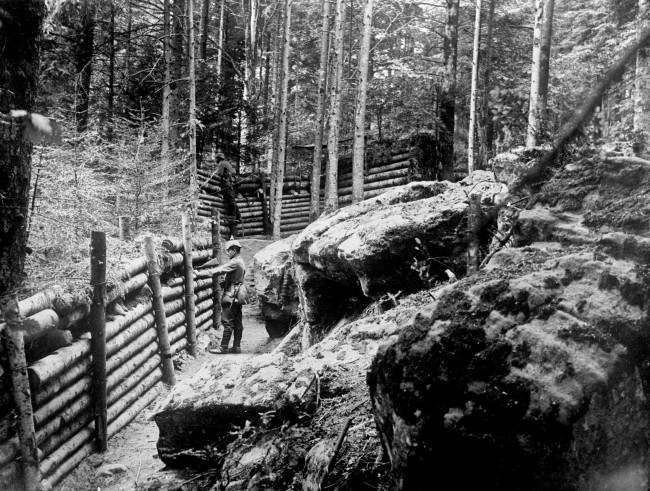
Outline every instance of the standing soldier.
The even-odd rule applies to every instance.
[[[241,353],[241,341],[243,332],[242,307],[246,297],[246,287],[243,283],[246,271],[245,263],[240,254],[241,244],[236,240],[232,240],[226,243],[226,252],[230,259],[224,264],[213,269],[212,274],[225,274],[224,289],[222,300],[222,322],[224,329],[220,346],[209,350],[213,354]],[[217,259],[212,259],[200,267],[209,268],[217,265]],[[233,348],[228,349],[229,341],[234,332]]]

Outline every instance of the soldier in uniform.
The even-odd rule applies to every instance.
[[[242,299],[246,297],[246,288],[244,282],[246,267],[243,259],[240,254],[241,244],[236,240],[230,240],[225,246],[229,259],[226,263],[213,269],[212,274],[224,274],[225,278],[223,286],[222,309],[222,322],[224,329],[220,346],[208,350],[213,354],[241,353],[241,341],[243,332],[242,311]],[[209,268],[217,265],[217,259],[212,259],[204,264],[201,268]],[[229,350],[228,345],[234,333],[233,346]]]

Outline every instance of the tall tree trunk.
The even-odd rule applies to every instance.
[[[115,7],[114,0],[110,0],[109,41],[109,74],[108,85],[107,108],[107,121],[106,136],[109,141],[112,141],[114,129],[114,106],[115,92],[114,88],[115,84]]]
[[[280,110],[281,78],[281,69],[283,48],[284,43],[280,40],[284,23],[284,9],[283,14],[278,20],[276,27],[276,44],[274,65],[273,84],[273,134],[271,148],[270,187],[269,197],[271,222],[273,220],[275,207],[275,197],[278,169],[278,154]],[[277,0],[279,5],[284,0]]]
[[[201,23],[201,27],[200,50],[200,58],[202,61],[202,66],[204,67],[206,62],[207,54],[207,44],[209,24],[209,14],[210,0],[202,0]]]
[[[320,200],[322,157],[322,149],[324,129],[324,118],[327,87],[330,17],[330,0],[321,0],[321,14],[322,22],[320,42],[320,58],[318,86],[318,93],[316,113],[316,125],[314,143],[314,149],[311,182],[310,217],[310,221],[316,220],[320,213]]]
[[[633,129],[638,133],[639,143],[639,147],[636,153],[641,153],[648,147],[650,132],[650,47],[646,46],[637,51],[635,76],[634,81],[634,106]],[[650,0],[639,0],[638,5],[637,36],[640,37],[642,32],[650,27]]]
[[[218,33],[217,38],[217,56],[216,77],[220,84],[221,83],[222,67],[223,54],[224,42],[224,22],[225,0],[221,0],[220,4],[219,25]]]
[[[164,159],[169,158],[171,129],[170,120],[171,88],[171,66],[172,60],[171,56],[170,21],[171,16],[170,9],[170,0],[164,0],[163,7],[163,36],[162,40],[163,44],[164,74],[162,97],[162,115],[161,119],[162,141],[162,145],[161,152]]]
[[[124,62],[124,71],[122,75],[121,92],[120,90],[121,98],[121,110],[124,115],[128,114],[129,108],[129,102],[128,97],[130,84],[131,70],[131,60],[133,48],[132,47],[132,28],[133,20],[131,0],[126,0],[127,8],[127,27],[125,35],[124,44],[126,47]]]
[[[480,138],[480,159],[482,168],[487,168],[492,148],[493,128],[492,119],[488,105],[491,77],[493,42],[493,28],[494,20],[495,0],[489,0],[488,12],[486,22],[486,35],[484,61],[483,80],[483,86],[481,102],[481,123],[479,128]]]
[[[288,126],[287,116],[288,94],[289,64],[291,23],[291,0],[284,0],[284,7],[285,10],[283,36],[283,49],[281,75],[280,100],[280,116],[278,138],[278,167],[274,198],[275,200],[273,223],[273,237],[279,240],[281,233],[281,223],[282,203],[283,187],[286,153],[287,128]]]
[[[188,35],[189,65],[188,69],[189,73],[189,137],[190,177],[190,195],[192,219],[196,218],[196,209],[198,202],[197,162],[196,141],[196,86],[195,63],[194,7],[194,0],[188,0]]]
[[[555,0],[546,0],[546,4],[544,10],[544,25],[542,35],[540,58],[541,69],[540,72],[540,88],[538,94],[538,103],[542,124],[542,131],[548,123],[548,90],[550,74],[550,59],[552,42],[554,6]]]
[[[24,128],[22,122],[9,122],[0,126],[0,205],[8,203],[10,207],[0,206],[0,297],[4,296],[21,284],[24,268],[25,253],[27,242],[27,221],[30,183],[32,146],[23,136]],[[39,58],[38,40],[45,11],[45,4],[43,0],[22,0],[3,4],[4,15],[2,19],[3,24],[0,30],[0,44],[3,48],[3,53],[0,57],[0,85],[4,90],[0,90],[0,112],[5,113],[12,109],[32,110],[36,96]]]
[[[438,135],[439,147],[439,157],[441,164],[441,168],[436,177],[440,179],[452,179],[453,175],[454,161],[455,105],[455,100],[457,69],[457,57],[459,10],[459,0],[447,0],[447,17],[443,47],[445,74],[442,85],[439,103],[439,116],[441,127]]]
[[[470,117],[468,135],[468,173],[472,173],[475,167],[475,144],[476,122],[478,91],[478,82],[480,45],[481,27],[482,0],[477,0],[476,7],[473,48],[472,71],[470,103]]]
[[[530,98],[526,144],[529,148],[536,146],[545,122],[547,92],[548,88],[548,78],[550,47],[552,32],[552,21],[554,4],[553,0],[537,0],[536,5],[533,38],[533,48],[531,74]]]
[[[95,4],[93,0],[83,0],[81,7],[81,26],[75,51],[75,55],[77,78],[77,88],[76,105],[75,109],[77,124],[77,132],[83,132],[88,128],[89,112],[90,90],[92,71],[92,64],[94,52]]]
[[[370,41],[372,25],[373,0],[366,0],[364,8],[363,19],[362,38],[359,53],[358,70],[359,68],[359,80],[355,116],[355,126],[353,148],[352,191],[352,203],[357,203],[363,200],[365,141],[365,123],[368,76],[368,66],[370,46]]]
[[[332,54],[332,78],[330,84],[330,102],[329,121],[328,144],[327,181],[325,196],[325,211],[332,211],[338,209],[338,151],[340,124],[341,93],[343,62],[343,38],[342,23],[344,12],[343,0],[336,0],[336,10],[333,29],[334,41],[334,48]]]
[[[183,99],[181,88],[182,88],[183,67],[185,63],[183,44],[184,34],[184,19],[186,8],[185,0],[173,0],[172,7],[172,20],[171,18],[172,29],[170,45],[172,60],[171,64],[170,99],[170,145],[172,148],[179,144],[180,126],[183,119],[181,102]]]

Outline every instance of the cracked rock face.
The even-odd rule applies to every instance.
[[[271,337],[280,337],[287,333],[292,325],[297,322],[299,301],[291,252],[291,245],[295,236],[291,236],[282,240],[272,243],[257,253],[254,257],[254,274],[255,288],[267,331]]]
[[[401,333],[396,342],[381,349],[372,365],[368,379],[376,422],[391,462],[397,489],[416,489],[433,476],[460,489],[623,489],[615,486],[627,482],[631,489],[647,489],[649,424],[647,407],[650,285],[646,272],[633,262],[618,259],[584,247],[573,252],[546,246],[502,250],[492,260],[500,266],[434,292],[437,299],[430,310],[423,310]],[[593,487],[612,482],[612,488]]]
[[[450,269],[458,274],[464,270],[465,262],[468,197],[469,193],[481,193],[484,206],[489,206],[493,197],[505,190],[505,186],[495,181],[491,173],[481,172],[461,183],[439,182],[415,182],[389,191],[379,196],[339,210],[323,217],[298,234],[292,245],[297,280],[301,291],[306,318],[311,322],[327,322],[329,314],[355,297],[365,297],[376,299],[389,292],[414,291],[422,287],[421,279],[412,267],[418,238],[436,262],[431,267],[431,276],[445,278],[444,269]]]

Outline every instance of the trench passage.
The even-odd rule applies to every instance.
[[[104,454],[94,453],[89,456],[69,475],[57,486],[63,489],[95,489],[100,488],[104,491],[120,491],[126,489],[134,489],[145,484],[156,487],[166,482],[189,479],[197,475],[195,470],[166,469],[164,463],[158,457],[156,445],[158,438],[158,428],[154,420],[150,417],[170,390],[160,383],[157,385],[159,393],[155,401],[143,411],[125,428],[109,440],[108,449]],[[199,336],[199,354],[195,360],[189,357],[185,351],[181,357],[182,365],[176,372],[177,383],[189,380],[205,364],[217,358],[237,358],[244,364],[247,358],[271,351],[282,340],[269,338],[257,302],[243,306],[243,319],[244,331],[242,341],[242,354],[214,355],[206,351],[208,336]],[[247,266],[246,282],[248,287],[253,289],[253,255],[270,243],[271,240],[250,239],[242,241],[244,247],[242,254]],[[222,329],[209,331],[211,339],[217,340],[221,339]]]

